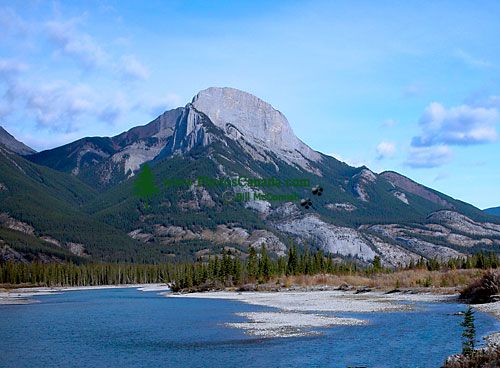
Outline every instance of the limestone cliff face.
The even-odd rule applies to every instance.
[[[268,103],[251,94],[232,88],[222,88],[212,87],[198,93],[192,100],[192,104],[195,108],[208,116],[213,123],[224,131],[228,136],[233,137],[237,140],[243,140],[255,148],[271,152],[275,154],[286,162],[297,165],[312,172],[307,160],[316,161],[321,160],[321,155],[312,149],[296,137],[286,117],[279,111],[275,109]],[[248,145],[241,144],[248,152]]]

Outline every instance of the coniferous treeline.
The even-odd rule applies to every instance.
[[[242,262],[239,258],[233,256],[230,251],[224,252],[221,258],[217,257],[209,258],[209,262],[199,262],[187,264],[177,269],[172,280],[172,289],[177,290],[188,289],[193,287],[206,288],[241,285],[246,283],[265,282],[274,277],[325,274],[348,275],[357,274],[368,276],[383,272],[391,272],[395,270],[383,267],[379,256],[375,256],[371,266],[367,267],[362,267],[355,262],[334,262],[331,255],[324,256],[321,250],[314,252],[305,251],[300,254],[294,244],[289,248],[287,256],[273,260],[269,257],[264,244],[258,256],[255,248],[251,248],[246,262]],[[411,262],[407,267],[401,267],[397,270],[410,269],[425,269],[432,271],[443,269],[466,269],[477,268],[481,269],[496,268],[500,266],[500,260],[497,254],[492,252],[486,253],[480,252],[465,259],[459,258],[450,260],[444,263],[436,260],[426,260],[422,258],[416,263]]]
[[[307,250],[299,251],[295,245],[289,247],[288,253],[285,257],[271,258],[264,244],[258,253],[254,247],[250,247],[248,255],[244,261],[229,250],[224,250],[221,256],[209,257],[208,261],[202,261],[187,263],[165,263],[156,265],[138,264],[87,264],[77,265],[72,263],[56,264],[44,264],[36,263],[28,264],[7,262],[0,265],[0,284],[26,284],[42,286],[87,286],[147,283],[170,283],[173,290],[196,288],[209,288],[242,285],[246,283],[260,283],[268,281],[274,277],[323,274],[350,275],[355,274],[368,276],[383,272],[387,273],[395,271],[382,266],[380,257],[376,256],[371,265],[363,267],[353,261],[336,262],[331,255],[325,256],[321,250],[313,252]],[[463,259],[459,258],[443,263],[436,260],[426,260],[422,257],[418,262],[396,269],[426,269],[430,271],[445,269],[466,269],[477,268],[481,269],[498,268],[500,264],[498,254],[481,252]]]
[[[147,283],[166,283],[170,282],[175,270],[179,265],[171,264],[151,265],[129,264],[87,264],[77,265],[72,263],[56,264],[57,263],[47,264],[35,263],[29,264],[8,262],[0,265],[0,284],[27,284],[41,286],[89,286],[130,284]]]

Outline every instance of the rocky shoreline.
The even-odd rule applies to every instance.
[[[316,328],[338,325],[360,325],[369,324],[368,320],[360,318],[344,318],[330,315],[334,313],[352,312],[359,313],[403,311],[411,311],[414,307],[406,302],[448,302],[457,300],[458,294],[417,293],[409,291],[405,292],[398,291],[389,293],[378,291],[368,291],[361,293],[354,291],[347,291],[316,288],[306,290],[302,288],[298,290],[283,290],[276,292],[253,292],[217,291],[186,293],[164,293],[165,297],[175,298],[180,297],[208,299],[221,299],[241,301],[248,304],[273,308],[273,311],[243,313],[239,315],[245,317],[248,321],[226,324],[230,327],[243,329],[246,333],[258,336],[273,337],[291,337],[308,335],[317,333]]]
[[[11,289],[0,289],[0,305],[19,304],[29,304],[38,302],[36,296],[52,294],[57,294],[62,292],[71,291],[94,290],[124,288],[136,288],[142,291],[156,291],[163,292],[171,289],[167,284],[128,284],[126,285],[111,285],[89,286],[65,287],[35,287]]]

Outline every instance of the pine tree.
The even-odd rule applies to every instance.
[[[289,248],[288,254],[287,271],[287,275],[293,275],[297,274],[298,270],[298,261],[296,248],[294,244],[290,244],[292,245]]]
[[[463,342],[462,344],[463,348],[462,353],[465,355],[470,355],[474,352],[475,342],[475,336],[476,330],[475,332],[474,317],[474,312],[470,306],[464,313],[464,320],[460,325],[465,328],[462,334]]]
[[[258,265],[257,254],[255,248],[251,246],[249,252],[248,260],[247,262],[247,266],[248,276],[251,278],[257,277],[258,271]]]
[[[153,196],[159,192],[159,190],[155,183],[153,174],[151,169],[148,164],[144,164],[134,183],[134,191],[137,196],[141,198],[145,199],[145,205],[147,209],[149,205],[148,202]]]
[[[259,263],[259,276],[264,278],[264,280],[268,281],[271,275],[271,261],[267,253],[267,252],[266,248],[264,244],[262,244],[261,251],[261,255]]]

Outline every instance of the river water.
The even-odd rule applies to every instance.
[[[283,338],[261,338],[245,334],[244,330],[228,327],[224,323],[245,321],[237,312],[265,311],[270,309],[227,300],[176,298],[166,298],[155,292],[146,292],[128,288],[63,292],[59,294],[37,296],[38,303],[22,305],[0,305],[0,367],[259,367],[439,367],[447,356],[461,350],[461,317],[452,314],[464,310],[466,306],[455,303],[414,303],[415,310],[410,312],[354,313],[336,313],[337,316],[355,317],[370,321],[366,326],[336,326],[319,329],[320,335]],[[476,312],[477,338],[500,329],[500,323],[487,314]]]

